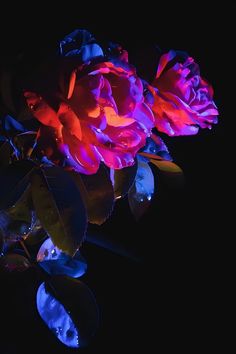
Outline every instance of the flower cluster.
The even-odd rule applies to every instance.
[[[218,112],[213,99],[213,90],[209,83],[201,77],[199,67],[187,53],[173,50],[160,54],[155,75],[149,83],[138,75],[138,70],[129,62],[128,53],[118,44],[111,43],[103,48],[87,30],[76,30],[60,41],[57,52],[51,58],[45,56],[40,64],[21,71],[22,63],[17,63],[14,68],[1,68],[0,75],[0,238],[0,265],[4,272],[22,271],[32,266],[39,270],[43,280],[37,291],[37,307],[40,316],[61,342],[68,346],[77,348],[86,344],[98,326],[98,312],[95,299],[86,285],[76,279],[86,272],[87,265],[79,250],[86,237],[88,223],[100,225],[108,219],[118,199],[127,197],[131,211],[136,219],[142,216],[150,204],[155,190],[155,181],[161,184],[164,179],[173,188],[182,185],[182,171],[173,161],[163,140],[164,134],[169,136],[192,135],[198,133],[199,128],[210,128],[217,123]],[[72,304],[72,298],[80,300]],[[32,247],[34,256],[30,255]]]
[[[97,43],[93,43],[93,37],[85,31],[76,30],[65,38],[60,44],[60,55],[64,65],[59,74],[63,76],[64,89],[60,91],[55,89],[41,90],[39,85],[38,90],[33,92],[26,88],[24,94],[33,115],[42,125],[38,133],[38,140],[43,150],[49,159],[54,159],[55,151],[45,140],[45,135],[51,135],[59,152],[67,158],[67,165],[79,172],[86,174],[93,174],[97,172],[101,161],[111,169],[120,169],[132,165],[137,152],[144,146],[154,127],[159,131],[171,136],[196,134],[200,128],[209,128],[217,122],[218,111],[213,101],[213,91],[211,86],[201,77],[198,65],[186,53],[173,51],[163,54],[157,64],[156,76],[151,83],[147,83],[138,76],[136,70],[128,61],[128,53],[118,45],[113,45],[109,55],[105,55],[103,50]],[[57,110],[50,103],[49,97],[57,101]]]

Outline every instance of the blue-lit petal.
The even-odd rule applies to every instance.
[[[72,50],[67,53],[66,56],[80,56],[81,60],[84,62],[86,62],[95,58],[96,57],[103,56],[103,52],[100,46],[96,44],[91,44],[84,46],[80,49],[79,50],[77,49]]]
[[[64,56],[76,56],[81,59],[82,62],[86,62],[100,56],[104,55],[101,47],[96,43],[94,38],[92,34],[85,30],[77,29],[66,36],[60,43],[60,54]]]
[[[73,258],[68,255],[64,253],[53,244],[49,237],[41,246],[38,252],[37,256],[37,260],[39,264],[44,270],[50,274],[57,275],[67,275],[71,277],[76,278],[80,277],[86,272],[87,268],[87,264],[85,260],[81,255],[79,251],[78,251]]]
[[[37,299],[36,297],[37,307],[38,311],[41,317],[48,327],[60,341],[68,347],[77,348],[80,346],[79,339],[79,333],[67,311],[65,309],[63,305],[50,294],[46,291],[45,287],[45,283],[42,283],[39,287],[37,293]]]

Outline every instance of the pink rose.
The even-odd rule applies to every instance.
[[[196,134],[200,128],[211,128],[212,124],[217,123],[217,119],[218,111],[213,100],[213,89],[205,80],[201,78],[198,65],[194,62],[193,58],[189,57],[184,53],[171,51],[166,54],[162,55],[158,66],[156,76],[152,84],[147,86],[149,92],[146,97],[146,101],[153,111],[155,118],[155,124],[158,130],[172,136]]]
[[[133,164],[135,156],[139,149],[145,145],[146,138],[150,135],[154,122],[153,112],[144,101],[142,80],[138,78],[134,69],[126,63],[103,62],[95,65],[87,65],[72,72],[68,86],[67,97],[60,99],[58,111],[52,108],[43,95],[33,92],[25,91],[25,95],[27,102],[35,117],[42,125],[38,135],[38,142],[43,151],[51,160],[55,160],[55,149],[66,157],[67,164],[79,172],[86,174],[94,174],[98,169],[101,161],[111,168],[119,169]],[[52,144],[47,146],[51,138]]]

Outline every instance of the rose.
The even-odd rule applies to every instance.
[[[155,118],[155,124],[158,130],[171,136],[196,134],[200,128],[211,128],[212,124],[217,123],[217,118],[218,112],[213,100],[213,91],[211,86],[201,77],[198,65],[194,62],[193,58],[189,57],[186,53],[171,51],[166,54],[162,55],[160,59],[155,78],[151,85],[147,85],[147,89],[146,101],[153,111]]]
[[[94,64],[90,62],[73,70],[70,76],[67,93],[64,97],[56,96],[59,101],[57,109],[52,105],[43,92],[24,91],[24,94],[28,105],[36,119],[42,124],[38,136],[38,143],[45,155],[54,162],[57,162],[57,149],[66,159],[67,165],[81,173],[90,174],[96,173],[102,160],[110,168],[119,169],[133,164],[135,156],[139,149],[144,146],[154,124],[154,117],[149,107],[144,101],[142,80],[137,76],[134,68],[127,63],[117,61],[113,62],[107,62]],[[55,102],[56,93],[51,94]],[[45,140],[45,133],[50,138]]]

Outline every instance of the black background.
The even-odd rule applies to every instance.
[[[232,29],[232,19],[235,7],[224,8],[215,6],[207,10],[198,2],[185,7],[182,3],[174,7],[170,4],[154,7],[145,3],[128,8],[120,3],[100,4],[99,9],[90,4],[85,8],[79,3],[59,5],[53,11],[40,4],[34,3],[19,11],[15,7],[1,12],[1,55],[5,58],[12,57],[20,50],[32,50],[36,53],[55,44],[58,39],[76,28],[87,28],[99,38],[120,42],[129,51],[131,62],[137,66],[139,73],[151,75],[155,66],[153,56],[155,44],[164,49],[178,49],[188,51],[200,65],[202,75],[211,82],[215,90],[215,100],[220,112],[219,124],[210,131],[202,131],[196,136],[165,139],[175,162],[183,168],[186,178],[185,188],[179,192],[161,191],[145,217],[136,224],[129,211],[126,200],[119,202],[110,220],[102,226],[89,230],[93,234],[99,234],[136,256],[140,261],[134,261],[88,243],[84,245],[82,252],[88,262],[89,267],[88,274],[81,279],[94,291],[101,313],[101,324],[96,336],[89,347],[80,351],[86,353],[109,353],[141,350],[146,353],[159,351],[164,353],[174,349],[190,353],[195,349],[202,350],[203,346],[207,351],[220,344],[221,338],[220,324],[219,293],[221,287],[223,250],[222,246],[224,235],[222,217],[225,205],[223,201],[225,190],[222,183],[226,168],[222,165],[227,150],[226,126],[229,119],[229,109],[225,106],[226,91],[224,81],[230,65],[226,69],[222,61]],[[38,316],[35,306],[35,292],[40,281],[33,270],[20,275],[3,278],[1,284],[1,313],[0,354],[10,354],[44,352],[68,353],[73,352],[57,342]]]

